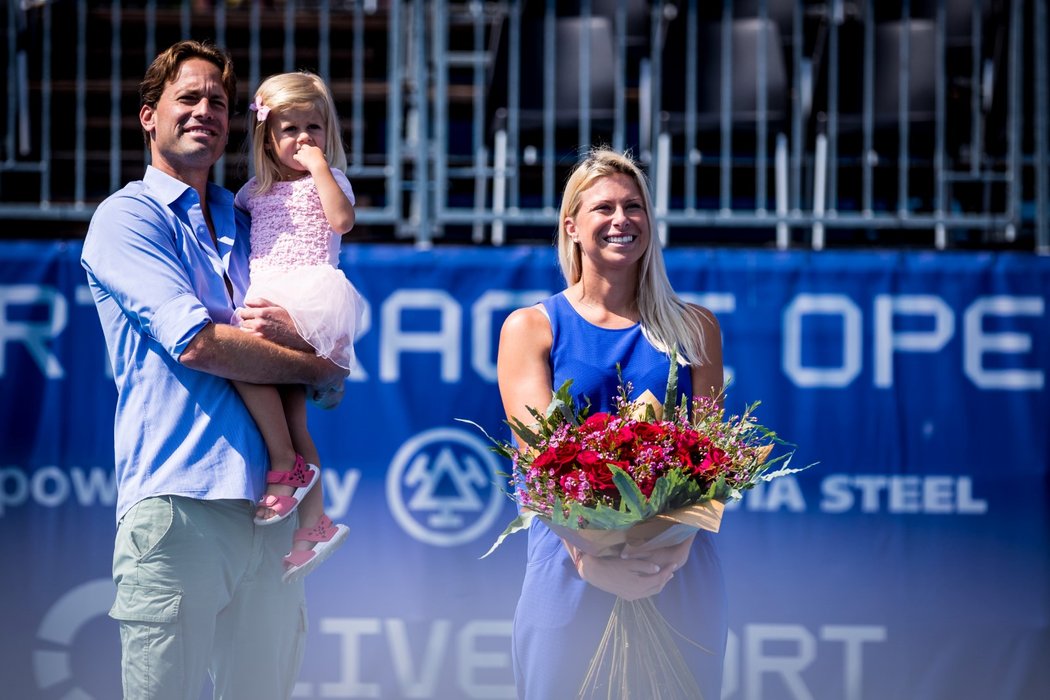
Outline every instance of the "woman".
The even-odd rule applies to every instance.
[[[613,410],[618,388],[617,363],[635,398],[647,389],[663,397],[672,346],[691,371],[678,373],[680,394],[718,396],[723,382],[720,329],[712,312],[680,301],[669,285],[658,240],[653,237],[652,208],[644,175],[630,158],[608,150],[595,150],[576,166],[567,183],[560,212],[557,248],[567,289],[537,305],[513,312],[502,326],[497,363],[499,388],[507,417],[532,422],[527,407],[547,407],[554,388],[572,378],[572,393],[579,406],[587,396],[593,411]],[[682,544],[642,554],[627,548],[620,557],[597,558],[578,551],[536,520],[529,531],[528,562],[514,621],[513,656],[518,694],[523,700],[545,700],[577,693],[618,596],[631,601],[652,595],[667,619],[694,644],[682,640],[678,645],[705,698],[719,699],[727,628],[724,582],[712,534],[702,531]]]

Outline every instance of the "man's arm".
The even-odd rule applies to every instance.
[[[315,353],[288,348],[266,340],[259,336],[225,324],[208,323],[194,336],[178,359],[184,366],[228,379],[260,384],[303,384],[315,386],[339,383],[347,376],[347,371]]]

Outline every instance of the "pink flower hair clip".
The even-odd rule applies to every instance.
[[[270,111],[270,107],[264,105],[261,96],[256,96],[254,103],[249,105],[249,109],[257,113],[257,121],[262,122],[266,120]]]

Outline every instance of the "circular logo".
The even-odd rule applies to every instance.
[[[388,470],[386,484],[387,499],[393,515],[404,530],[419,541],[434,545],[449,547],[470,542],[486,532],[498,516],[504,504],[503,493],[496,483],[498,479],[498,461],[486,442],[467,432],[453,428],[436,428],[419,433],[404,443],[395,455]]]
[[[55,647],[51,649],[37,648],[33,654],[33,666],[37,685],[40,690],[53,688],[59,684],[72,681],[70,655],[69,650],[76,635],[87,623],[100,616],[104,616],[111,607],[115,593],[114,583],[111,579],[105,578],[87,582],[70,590],[49,609],[42,619],[37,632],[38,639]],[[94,697],[80,687],[66,691],[63,697],[89,699]]]

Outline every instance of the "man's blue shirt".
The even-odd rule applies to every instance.
[[[214,246],[195,189],[149,166],[142,181],[133,181],[101,203],[93,216],[83,248],[82,261],[103,328],[118,393],[115,420],[115,455],[118,490],[117,519],[139,500],[156,495],[181,495],[199,499],[257,499],[263,493],[267,454],[259,432],[232,384],[227,380],[183,366],[178,359],[194,336],[210,322],[229,324],[236,306],[242,303],[248,280],[249,219],[234,208],[232,193],[210,182],[207,193],[209,209],[219,247]],[[234,293],[232,299],[226,285],[227,277]]]

